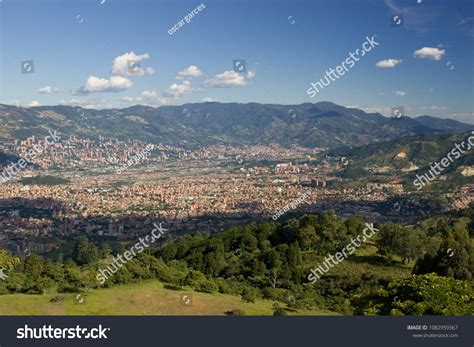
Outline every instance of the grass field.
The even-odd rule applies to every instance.
[[[117,286],[106,289],[94,289],[87,293],[75,294],[50,294],[42,295],[20,294],[0,295],[0,315],[139,315],[224,315],[226,311],[241,310],[247,315],[272,315],[273,311],[272,306],[274,302],[269,300],[258,300],[254,303],[247,303],[237,296],[218,294],[211,294],[182,290],[173,290],[164,288],[163,283],[154,280],[139,283]],[[289,315],[334,315],[335,313],[322,310],[302,310],[298,311],[288,311]],[[182,299],[184,295],[188,295],[191,301],[191,305],[185,305]],[[61,297],[64,301],[54,302],[49,302],[53,297]],[[281,308],[286,306],[280,303]]]

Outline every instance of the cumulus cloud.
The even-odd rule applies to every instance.
[[[86,85],[72,91],[72,94],[86,94],[102,92],[116,92],[123,91],[129,89],[133,86],[133,82],[126,78],[121,76],[113,76],[109,79],[100,78],[95,76],[91,76],[86,80]]]
[[[181,71],[179,71],[176,78],[180,80],[185,79],[192,78],[196,78],[202,76],[203,73],[202,72],[197,66],[193,65],[192,65]]]
[[[196,65],[191,65],[183,70],[178,72],[176,76],[177,82],[174,83],[162,92],[162,96],[158,98],[156,91],[145,90],[140,96],[134,97],[127,96],[120,99],[120,101],[131,104],[136,104],[138,103],[155,106],[160,105],[168,105],[176,103],[180,98],[186,95],[199,90],[193,87],[190,79],[199,77],[203,75],[203,73]]]
[[[32,101],[28,104],[29,107],[33,107],[40,106],[40,105],[39,101],[34,100]]]
[[[221,88],[236,87],[240,87],[248,85],[248,84],[255,75],[255,70],[250,70],[245,74],[241,74],[231,70],[228,70],[209,79],[204,82],[204,87],[216,87]]]
[[[474,124],[474,113],[461,113],[457,114],[451,114],[449,117],[455,120],[466,123],[470,124]]]
[[[407,95],[407,92],[398,90],[395,92],[395,95],[399,96],[403,96]]]
[[[67,100],[62,99],[59,103],[62,105],[75,106],[79,106],[83,108],[89,108],[93,109],[104,108],[110,108],[114,107],[109,103],[107,103],[103,100],[91,99],[86,100],[84,99],[73,99],[75,98]]]
[[[209,97],[204,98],[202,101],[205,102],[214,102],[218,101],[214,99]]]
[[[444,106],[439,106],[433,105],[435,106],[421,106],[420,109],[423,110],[447,110],[448,108]]]
[[[116,57],[113,61],[112,65],[111,76],[109,79],[93,76],[89,76],[84,87],[82,86],[71,91],[72,95],[105,92],[117,92],[127,90],[133,86],[133,82],[126,77],[129,76],[136,76],[151,75],[155,73],[155,69],[148,67],[145,69],[141,67],[141,62],[144,60],[149,59],[149,53],[138,55],[133,52],[129,52]]]
[[[142,92],[142,95],[147,98],[155,98],[157,95],[156,91],[146,90]]]
[[[52,87],[48,85],[38,89],[36,92],[40,94],[50,94],[59,92],[59,89],[55,88]]]
[[[387,106],[366,105],[365,105],[351,105],[345,107],[349,108],[353,108],[362,110],[367,113],[379,113],[387,117],[391,116],[391,107]]]
[[[181,84],[173,83],[168,89],[164,91],[163,95],[165,98],[169,98],[176,99],[182,97],[183,95],[191,93],[193,89],[189,80],[184,80]]]
[[[10,105],[14,106],[21,107],[22,103],[20,100],[0,100],[0,104]]]
[[[441,60],[445,53],[445,50],[440,49],[435,47],[424,47],[420,49],[419,49],[414,52],[414,57],[419,58],[426,58],[437,61]]]
[[[387,60],[382,60],[376,63],[376,66],[380,68],[392,68],[401,63],[403,61],[400,59],[385,59]]]
[[[124,102],[128,104],[141,104],[151,106],[157,106],[167,104],[166,102],[167,101],[162,98],[158,98],[157,96],[157,92],[153,90],[144,90],[139,96],[133,97],[127,96],[120,98],[120,101]]]
[[[143,69],[141,66],[141,62],[150,58],[148,53],[137,55],[133,51],[121,55],[117,57],[113,60],[111,74],[114,76],[142,76],[146,74],[151,75],[155,73],[154,69],[152,68]]]

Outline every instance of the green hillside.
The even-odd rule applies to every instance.
[[[469,149],[467,138],[474,135],[470,132],[452,134],[416,136],[409,136],[398,139],[354,148],[346,147],[330,151],[326,154],[332,157],[345,157],[349,163],[340,174],[342,177],[354,179],[381,176],[401,175],[408,188],[417,174],[423,174],[427,172],[433,162],[439,162],[448,155],[451,151],[456,150],[456,144],[460,145],[464,141],[463,153],[459,152],[460,156],[449,154],[454,161],[441,173],[449,177],[443,185],[460,185],[470,182],[474,179],[461,174],[462,168],[474,166],[474,148]]]
[[[466,315],[472,312],[473,299],[472,275],[474,271],[474,251],[472,237],[472,210],[466,210],[462,216],[434,217],[412,225],[366,223],[360,216],[338,217],[331,211],[317,215],[306,215],[279,223],[243,224],[209,236],[199,234],[185,235],[171,242],[166,242],[158,248],[145,250],[117,267],[110,265],[120,257],[134,254],[123,245],[117,252],[105,243],[99,249],[84,236],[75,241],[71,258],[55,260],[32,254],[22,259],[0,250],[0,267],[6,276],[0,283],[0,314],[112,314],[221,315],[230,313],[252,315],[319,315],[334,312],[346,315],[384,314],[429,315]],[[192,295],[192,305],[182,305],[183,295]],[[413,288],[410,293],[403,289],[407,287]]]
[[[166,285],[156,280],[152,280],[139,283],[118,286],[106,289],[95,289],[79,294],[50,294],[40,295],[22,294],[0,295],[0,315],[214,315],[224,315],[229,311],[239,310],[248,315],[272,315],[274,301],[266,300],[258,300],[254,303],[247,303],[238,296],[226,295],[217,293],[213,294],[202,293],[189,290],[179,290],[165,289]],[[324,310],[291,310],[287,311],[289,315],[335,315],[336,313]],[[188,295],[192,300],[190,305],[183,305],[183,295]],[[286,307],[284,303],[280,303],[280,307]]]
[[[25,108],[4,105],[0,105],[0,117],[4,125],[0,130],[0,140],[26,137],[34,134],[40,137],[46,135],[51,128],[66,136],[73,135],[80,137],[97,138],[101,136],[108,138],[131,139],[139,139],[146,142],[176,145],[191,148],[220,144],[239,146],[258,144],[262,145],[279,144],[286,147],[295,144],[307,147],[337,147],[347,145],[358,145],[398,138],[403,136],[442,133],[462,132],[474,129],[474,125],[464,124],[453,120],[437,119],[428,122],[426,117],[420,119],[408,117],[388,118],[376,113],[367,113],[357,108],[348,108],[328,102],[308,103],[297,105],[284,105],[251,103],[250,104],[207,102],[155,108],[146,106],[135,106],[123,109],[97,110],[66,106],[48,106]],[[17,128],[18,123],[22,124],[21,129]]]

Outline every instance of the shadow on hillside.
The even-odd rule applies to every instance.
[[[129,242],[134,242],[147,235],[155,228],[154,223],[158,225],[162,224],[167,231],[164,237],[152,246],[157,246],[164,240],[170,240],[186,234],[199,233],[212,234],[242,223],[252,223],[273,222],[271,215],[267,216],[256,212],[255,207],[259,204],[254,202],[244,203],[239,206],[246,212],[232,213],[222,213],[218,212],[185,219],[164,217],[159,215],[148,215],[144,216],[132,213],[120,215],[84,215],[81,205],[76,202],[67,203],[63,201],[50,198],[27,199],[23,198],[0,199],[0,229],[5,233],[4,241],[0,241],[0,248],[7,248],[16,253],[21,254],[25,249],[42,254],[46,254],[64,244],[60,252],[69,253],[72,249],[65,247],[81,235],[85,235],[93,242],[99,244],[105,242],[113,243],[117,248],[120,243]],[[329,198],[319,203],[310,205],[302,204],[295,210],[291,210],[281,216],[277,222],[281,222],[308,213],[322,213],[331,209],[339,215],[353,215],[360,211],[367,211],[376,210],[383,207],[386,202],[363,201],[341,201]],[[354,257],[352,261],[380,264],[381,260],[377,257]],[[368,221],[372,220],[370,211],[364,218]]]

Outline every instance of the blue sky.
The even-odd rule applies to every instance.
[[[391,107],[404,106],[408,115],[428,114],[474,122],[473,84],[474,13],[472,1],[415,0],[401,1],[392,0],[234,1],[173,1],[109,0],[53,1],[31,0],[0,0],[1,59],[0,63],[1,79],[0,102],[25,106],[66,104],[97,108],[124,107],[136,104],[159,105],[206,101],[296,104],[307,102],[330,101],[347,106],[353,106],[389,115]],[[324,76],[326,70],[337,66],[374,34],[379,45],[360,59],[355,66],[312,98],[307,93],[310,84]],[[171,35],[168,31],[201,3],[194,17]],[[233,71],[233,59],[245,59],[247,70],[244,74]],[[34,60],[34,73],[21,74],[21,62]],[[391,25],[391,14],[403,14],[403,23],[396,27]],[[129,62],[138,62],[137,70],[126,69]]]

